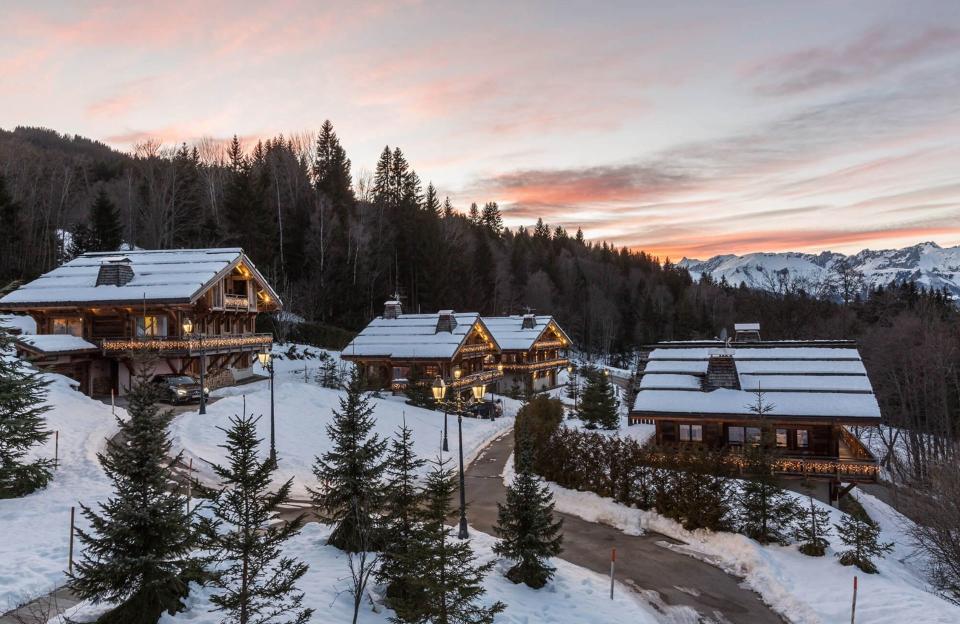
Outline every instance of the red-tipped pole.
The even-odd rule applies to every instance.
[[[612,547],[611,552],[610,581],[610,599],[612,600],[614,596],[614,579],[615,571],[616,549]]]
[[[74,540],[75,506],[71,506],[70,513],[70,530],[69,543],[68,566],[68,574],[72,574]]]
[[[853,579],[853,596],[852,603],[851,620],[851,624],[854,624],[855,620],[856,601],[857,597],[858,583],[858,579],[856,574]]]

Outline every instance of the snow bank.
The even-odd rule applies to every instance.
[[[946,624],[960,621],[960,608],[931,593],[923,575],[923,558],[911,548],[906,532],[910,521],[876,498],[854,490],[854,495],[882,527],[882,539],[896,544],[894,553],[877,562],[880,574],[866,575],[855,568],[840,565],[833,554],[842,545],[836,535],[830,536],[831,546],[823,558],[808,557],[800,553],[795,546],[764,546],[740,534],[688,531],[679,524],[654,512],[630,508],[592,493],[575,491],[548,483],[554,496],[557,511],[614,526],[633,536],[649,530],[683,542],[680,546],[663,541],[662,546],[706,561],[744,579],[745,585],[758,593],[768,605],[795,624],[825,624],[849,620],[853,577],[859,577],[857,620],[874,624],[900,624],[908,618],[914,624]],[[829,512],[833,523],[839,523],[844,513],[816,501],[815,504]],[[504,474],[505,483],[512,479],[511,467]],[[796,495],[802,504],[810,504],[806,498]]]
[[[47,428],[59,431],[59,467],[47,488],[25,497],[0,501],[0,612],[4,612],[17,605],[47,592],[64,581],[68,557],[70,506],[77,506],[77,525],[83,529],[88,525],[79,512],[78,501],[90,506],[110,495],[111,488],[96,459],[96,452],[105,447],[105,440],[116,432],[116,425],[109,406],[89,398],[73,389],[76,382],[62,375],[44,374],[44,378],[52,380],[46,402],[53,407],[46,414]],[[46,444],[31,450],[34,457],[53,457],[55,440],[52,435]],[[118,407],[118,414],[126,414]]]

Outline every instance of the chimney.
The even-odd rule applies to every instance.
[[[130,282],[134,276],[134,272],[129,258],[120,256],[105,258],[101,263],[97,277],[96,286],[108,285],[117,286],[123,286]]]
[[[522,329],[534,329],[536,326],[536,318],[534,314],[530,313],[524,315],[522,321]]]
[[[760,324],[756,322],[752,323],[737,323],[734,325],[735,335],[735,342],[741,343],[750,342],[761,342],[760,331]]]
[[[402,313],[402,308],[399,300],[393,299],[385,302],[383,318],[386,319],[397,319]]]
[[[707,372],[705,380],[705,390],[713,390],[719,388],[735,389],[737,390],[741,389],[736,364],[733,355],[733,349],[712,349],[709,354]]]
[[[457,322],[453,310],[441,310],[438,314],[438,319],[435,333],[445,332],[452,333],[457,326]]]

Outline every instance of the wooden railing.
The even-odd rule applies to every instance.
[[[565,366],[569,364],[569,359],[565,358],[554,358],[549,360],[521,363],[502,363],[503,371],[517,371],[530,372],[547,369],[561,367]]]
[[[107,338],[100,341],[101,349],[105,352],[120,352],[124,351],[141,352],[188,352],[193,353],[201,350],[208,351],[259,348],[269,346],[273,341],[273,334],[263,333],[234,336],[204,336],[201,340],[192,338],[170,337],[116,338]]]

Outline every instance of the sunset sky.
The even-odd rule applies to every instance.
[[[530,224],[539,216],[587,235],[677,258],[757,251],[889,248],[930,240],[946,245],[960,244],[960,1],[704,2],[270,2],[61,2],[0,0],[0,127],[41,126],[98,139],[123,150],[149,137],[167,144],[237,134],[250,146],[258,137],[315,129],[331,118],[357,171],[371,169],[384,145],[401,146],[425,182],[431,181],[463,211],[471,202],[499,201],[509,225]]]

